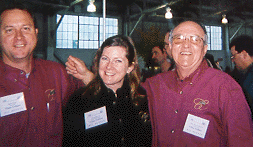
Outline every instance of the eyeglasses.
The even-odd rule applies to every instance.
[[[232,54],[231,59],[235,59],[235,56],[240,53],[237,53],[233,55]]]
[[[172,40],[174,44],[179,44],[183,43],[186,39],[187,37],[191,43],[194,44],[200,44],[202,40],[204,43],[204,39],[196,35],[188,36],[188,37],[181,35],[176,35],[172,37]]]

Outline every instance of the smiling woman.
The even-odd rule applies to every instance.
[[[114,92],[123,85],[123,83],[125,75],[129,73],[133,70],[134,66],[133,64],[130,66],[129,67],[128,60],[126,57],[126,50],[124,47],[116,46],[112,46],[110,47],[106,47],[104,50],[100,59],[99,66],[99,74],[106,86],[114,91]]]
[[[64,111],[64,146],[151,146],[152,135],[151,130],[151,124],[149,120],[149,110],[145,90],[140,87],[140,74],[137,59],[136,50],[127,37],[118,35],[107,39],[98,51],[94,59],[93,70],[95,74],[95,78],[87,86],[75,92],[71,97]]]

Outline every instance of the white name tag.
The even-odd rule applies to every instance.
[[[10,95],[4,96],[5,97],[0,97],[0,111],[1,117],[12,114],[27,110],[25,103],[24,96],[23,92],[19,92],[21,93],[18,93]]]
[[[104,106],[102,107],[97,109],[84,113],[85,123],[85,129],[87,129],[103,124],[108,122],[107,115],[106,106]]]
[[[188,114],[183,130],[183,131],[196,136],[204,139],[206,134],[207,129],[209,124],[209,120],[204,119],[193,115],[192,114]]]

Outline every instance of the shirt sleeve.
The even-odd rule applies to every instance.
[[[253,137],[252,133],[253,131],[252,126],[252,122],[251,113],[249,107],[247,103],[244,95],[239,85],[234,81],[228,82],[227,80],[227,82],[221,85],[219,94],[220,100],[220,111],[222,122],[222,130],[223,136],[228,138],[223,138],[228,141],[225,143],[229,146],[252,146],[253,142]]]
[[[151,90],[149,79],[148,79],[143,83],[140,85],[146,90],[147,94],[148,103],[150,115],[151,122],[152,128],[152,147],[154,147],[158,146],[158,140],[157,135],[156,124],[157,120],[156,122],[154,115],[155,117],[154,105],[155,101],[154,103],[154,99],[152,95]]]

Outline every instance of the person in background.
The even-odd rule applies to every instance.
[[[235,67],[236,69],[232,72],[232,76],[239,83],[244,91],[246,98],[250,107],[251,107],[251,112],[253,109],[253,38],[247,35],[242,35],[237,37],[232,40],[229,47],[232,55],[231,58],[231,60],[235,63]]]
[[[172,30],[167,30],[167,31],[164,38],[164,48],[166,52],[169,48],[169,41],[170,31]],[[171,53],[169,52],[167,53],[170,59],[172,59]]]
[[[217,64],[214,60],[214,56],[212,54],[208,53],[206,53],[205,57],[209,66],[211,67],[222,71],[221,66],[220,68],[219,64]]]
[[[164,51],[166,52],[168,56],[167,57],[169,58],[171,65],[172,66],[168,69],[171,70],[175,68],[175,63],[172,57],[171,52],[168,52],[169,46],[170,46],[169,43],[169,39],[170,31],[172,30],[167,30],[167,33],[165,34],[164,43]]]
[[[71,96],[66,106],[64,113],[64,141],[63,146],[144,146],[151,146],[152,135],[151,124],[148,119],[149,115],[148,103],[145,90],[140,87],[140,71],[135,48],[130,42],[128,38],[120,35],[116,35],[105,40],[101,47],[97,52],[93,62],[94,79],[85,87],[78,90]],[[83,64],[78,64],[81,62],[76,58],[70,58],[66,64],[70,73],[77,69],[75,68],[86,66]],[[77,75],[81,70],[74,75],[79,76]]]
[[[170,44],[169,50],[176,65],[175,70],[159,74],[146,80],[142,85],[146,89],[149,102],[150,113],[153,131],[153,146],[251,146],[253,142],[251,113],[240,86],[228,75],[220,70],[216,70],[208,66],[206,60],[203,60],[208,48],[207,43],[207,35],[205,29],[199,23],[192,21],[183,21],[170,32]]]
[[[152,58],[156,64],[158,64],[160,67],[161,72],[165,72],[172,69],[173,67],[171,61],[168,57],[168,55],[165,50],[163,45],[159,45],[152,48]]]
[[[5,6],[0,13],[0,43],[1,49],[0,72],[0,146],[61,146],[62,144],[63,129],[62,116],[62,107],[71,93],[76,89],[75,86],[85,86],[81,81],[75,81],[67,74],[64,66],[55,62],[38,59],[33,58],[33,52],[37,43],[38,30],[34,16],[25,6],[15,3]]]
[[[159,70],[154,69],[142,70],[142,82],[145,82],[146,79],[151,77],[159,73],[168,71],[173,69],[175,65],[173,59],[171,57],[171,53],[168,52],[168,54],[166,51],[169,46],[169,35],[170,31],[169,29],[165,35],[164,42],[163,46],[162,44],[158,45],[152,48],[152,57],[153,63],[158,64],[160,68]],[[151,62],[146,62],[149,63]]]

